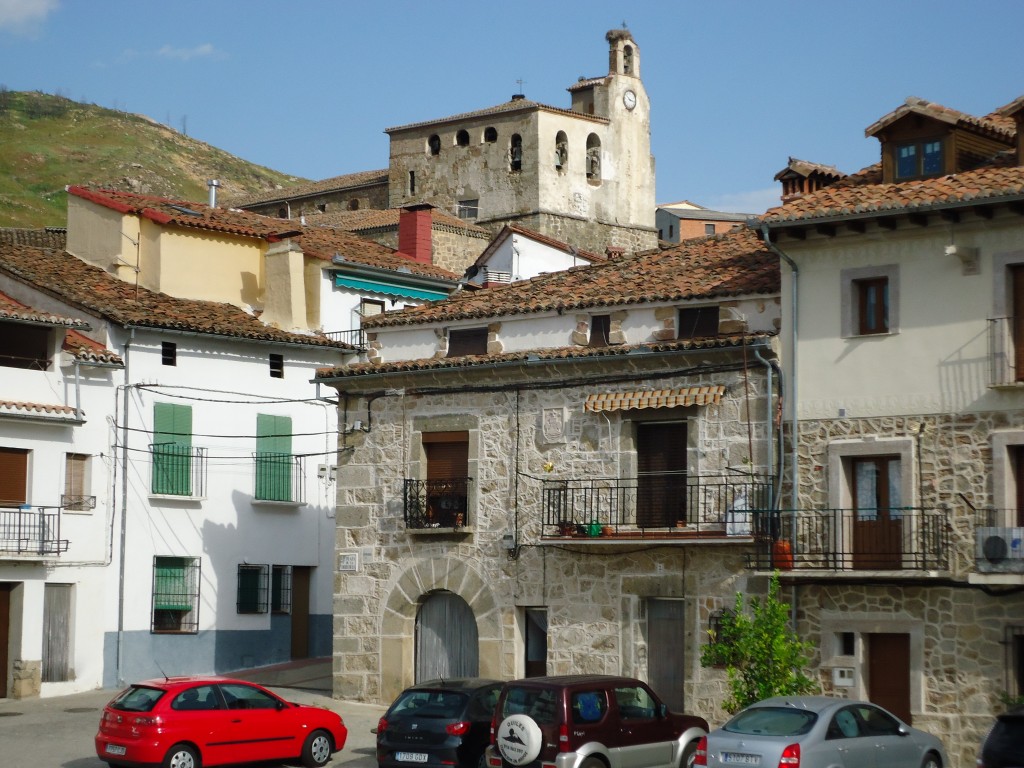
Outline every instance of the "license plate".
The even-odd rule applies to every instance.
[[[108,754],[118,755],[122,756],[126,754],[126,747],[124,746],[112,744],[108,743],[105,747],[105,752]]]
[[[760,755],[741,753],[723,752],[721,758],[723,763],[742,765],[756,765],[760,763]]]
[[[397,752],[395,755],[395,759],[400,762],[426,763],[428,760],[428,756],[426,753],[404,752]]]

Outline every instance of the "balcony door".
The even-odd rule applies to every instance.
[[[879,456],[854,459],[852,463],[853,479],[853,565],[854,569],[883,570],[901,569],[902,565],[902,543],[903,525],[902,504],[900,496],[901,478],[900,458],[896,456]]]
[[[686,451],[687,441],[687,430],[685,421],[673,422],[637,422],[636,428],[637,470],[637,526],[643,528],[673,527],[678,523],[686,523],[687,461]]]
[[[426,510],[427,524],[443,527],[460,527],[466,523],[468,462],[469,458],[469,435],[467,431],[423,433],[423,445],[427,460],[427,478]]]

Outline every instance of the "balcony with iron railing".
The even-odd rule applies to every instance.
[[[757,570],[810,570],[839,572],[854,571],[943,571],[948,569],[952,537],[949,510],[941,510],[903,507],[884,509],[851,509],[753,510],[751,519],[755,544],[753,552],[748,555],[748,567]]]
[[[193,446],[173,443],[158,443],[150,445],[152,461],[152,479],[151,494],[155,496],[189,499],[201,499],[206,497],[207,459],[207,449]]]
[[[288,453],[261,451],[253,454],[254,468],[254,487],[253,492],[254,500],[258,502],[275,503],[290,505],[301,505],[305,503],[305,457]]]
[[[16,556],[20,558],[31,558],[56,556],[68,550],[69,541],[61,538],[61,517],[59,508],[25,505],[18,507],[0,507],[0,556]]]
[[[367,347],[365,332],[360,328],[350,330],[325,332],[325,336],[333,341],[339,341],[350,345],[361,351],[365,351]]]
[[[771,507],[772,487],[769,478],[741,473],[718,475],[696,475],[678,472],[645,474],[635,478],[602,478],[545,480],[542,489],[542,539],[599,539],[607,541],[645,539],[687,539],[737,537],[750,541],[751,529],[749,509]]]
[[[1017,360],[1018,356],[1024,356],[1024,317],[1001,317],[988,319],[988,349],[989,387],[1007,387],[1024,385],[1024,366],[1018,365]]]
[[[471,477],[430,480],[405,479],[403,505],[405,526],[407,530],[424,532],[455,531],[469,527],[471,523],[469,516],[469,487],[473,479]]]

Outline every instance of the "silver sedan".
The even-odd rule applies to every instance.
[[[694,765],[710,768],[735,768],[739,766],[752,766],[756,768],[918,768],[946,768],[948,761],[941,741],[929,733],[910,727],[882,708],[868,702],[821,696],[796,696],[765,699],[742,710],[720,728],[712,731],[699,744]]]

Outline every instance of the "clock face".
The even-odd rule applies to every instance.
[[[636,94],[631,90],[627,90],[623,95],[623,101],[624,105],[628,110],[632,110],[636,105],[637,101]]]

